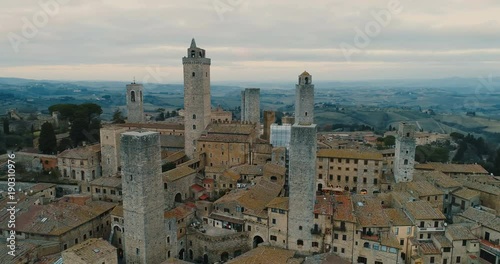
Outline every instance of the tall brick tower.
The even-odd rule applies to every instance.
[[[241,121],[247,121],[253,123],[260,124],[260,88],[247,88],[241,92]]]
[[[194,38],[190,46],[187,50],[187,57],[183,57],[182,61],[184,68],[184,110],[185,114],[184,118],[185,126],[185,153],[189,158],[193,158],[196,147],[195,143],[203,131],[209,125],[211,118],[211,107],[210,84],[210,71],[211,59],[205,57],[205,50],[197,47]]]
[[[126,97],[127,101],[127,122],[132,123],[141,123],[144,121],[143,98],[143,84],[136,84],[135,81],[133,83],[126,85],[127,95]]]
[[[134,131],[122,133],[121,139],[121,151],[123,201],[124,221],[124,251],[126,263],[160,263],[166,259],[166,233],[164,221],[164,200],[157,195],[164,193],[161,172],[160,138],[158,132],[151,132]]]
[[[312,247],[313,237],[312,232],[314,220],[315,188],[314,190],[316,170],[316,153],[317,149],[316,136],[317,127],[313,124],[314,108],[314,86],[311,82],[311,77],[306,71],[299,76],[299,83],[296,87],[295,123],[291,129],[291,135],[289,163],[289,193],[290,201],[289,205],[288,234],[288,248],[292,250],[296,250],[301,254],[308,254],[313,251]]]
[[[394,176],[396,182],[408,182],[413,180],[413,176],[415,160],[416,143],[415,138],[415,130],[416,130],[414,125],[402,122],[399,126],[396,138],[396,144],[394,164]]]

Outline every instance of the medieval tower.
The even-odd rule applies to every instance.
[[[121,151],[123,202],[124,224],[124,251],[126,263],[160,263],[166,259],[166,233],[164,221],[164,200],[159,198],[159,194],[163,193],[163,182],[161,174],[160,140],[159,133],[155,132],[132,131],[123,133],[121,137]]]
[[[127,101],[127,121],[130,123],[141,123],[144,121],[143,98],[143,86],[140,84],[136,84],[135,81],[133,83],[126,85],[127,95],[126,97]]]
[[[316,170],[316,150],[317,152],[316,133],[317,129],[315,124],[313,124],[314,96],[314,85],[311,84],[311,75],[305,72],[299,76],[299,82],[296,88],[295,123],[291,129],[291,138],[289,156],[289,197],[290,201],[289,206],[288,235],[288,249],[295,250],[302,254],[307,254],[312,252],[312,246],[313,238],[312,234],[314,219],[315,189],[314,189]]]
[[[211,119],[211,107],[210,84],[210,70],[211,60],[205,57],[205,50],[197,47],[194,38],[190,46],[187,50],[187,56],[182,59],[184,70],[184,97],[185,149],[185,153],[189,158],[193,158],[196,149],[196,141],[201,135],[203,131],[208,125]]]
[[[313,124],[314,114],[313,116],[314,108],[314,85],[312,85],[312,77],[306,70],[299,76],[298,83],[296,86],[295,114],[295,123],[306,124]]]
[[[396,144],[394,166],[394,176],[396,182],[407,182],[412,181],[413,177],[415,158],[416,145],[415,138],[415,128],[413,125],[402,122],[399,126],[396,138]]]
[[[260,124],[260,88],[247,88],[241,92],[241,120],[246,121],[251,123]],[[259,127],[259,125],[256,126]]]

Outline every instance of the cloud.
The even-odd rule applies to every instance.
[[[207,55],[212,58],[212,81],[264,79],[262,80],[295,80],[295,76],[306,68],[315,76],[315,80],[405,78],[462,76],[473,77],[490,74],[499,75],[495,70],[500,57],[497,45],[500,41],[500,2],[495,0],[467,1],[463,0],[421,1],[399,0],[402,12],[392,15],[389,23],[359,52],[353,53],[351,63],[347,62],[341,47],[342,42],[354,46],[357,28],[363,31],[367,24],[374,21],[374,14],[386,9],[392,0],[323,0],[307,1],[285,0],[268,1],[260,0],[194,0],[190,1],[134,0],[109,0],[69,1],[39,29],[38,34],[19,46],[19,52],[15,53],[7,36],[12,33],[22,36],[23,17],[32,22],[35,15],[45,11],[39,4],[57,0],[7,1],[0,13],[0,69],[4,76],[53,79],[94,79],[127,80],[149,67],[158,65],[172,73],[164,81],[180,82],[182,77],[181,59],[184,55],[192,37],[196,37],[198,45],[207,50]]]

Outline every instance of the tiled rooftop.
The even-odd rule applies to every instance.
[[[81,259],[87,263],[95,263],[103,258],[112,254],[116,254],[117,249],[108,242],[100,238],[91,238],[81,243],[74,246],[64,251],[64,253],[74,254],[81,258]]]
[[[468,200],[472,199],[475,197],[479,197],[481,192],[467,188],[462,188],[458,190],[454,192],[453,191],[453,195],[463,199]]]
[[[196,171],[192,169],[188,166],[179,166],[181,167],[176,167],[176,168],[162,173],[164,183],[165,182],[172,182],[182,178],[189,175],[196,173]]]
[[[353,215],[353,204],[350,195],[335,195],[334,198],[335,198],[334,213],[334,220],[339,221],[344,221],[353,223],[357,221],[356,220],[354,213]]]
[[[277,263],[275,264],[281,263],[285,264],[294,257],[295,253],[294,251],[278,248],[266,246],[260,246],[253,249],[229,261],[228,264],[264,264]]]
[[[406,203],[405,207],[407,211],[414,219],[419,220],[435,220],[440,219],[444,220],[446,217],[437,209],[432,207],[432,206],[429,202],[420,200],[421,201],[418,201]]]
[[[268,203],[266,207],[271,208],[275,208],[279,209],[286,210],[288,211],[289,205],[289,198],[287,197],[276,197]]]
[[[408,189],[417,193],[418,193],[419,197],[433,196],[437,196],[445,194],[440,190],[430,183],[426,181],[412,181],[414,182],[409,182],[407,185]]]
[[[122,184],[122,179],[117,177],[100,177],[90,182],[90,185],[99,186],[109,187],[116,188],[121,188]]]
[[[438,163],[428,163],[424,164],[417,164],[415,165],[415,169],[420,170],[435,170],[440,171],[445,173],[462,174],[488,174],[488,170],[487,172],[481,165],[475,164],[458,164]]]
[[[57,155],[58,158],[62,158],[79,159],[85,160],[91,158],[95,153],[100,152],[101,149],[100,144],[93,144],[95,145],[90,145],[88,146],[71,149],[66,150]]]
[[[391,208],[385,208],[383,210],[394,226],[412,226],[413,224],[406,214],[401,209]]]
[[[467,208],[464,212],[460,215],[474,222],[478,223],[494,230],[498,232],[500,232],[500,219],[498,216],[472,207]]]
[[[451,225],[448,225],[446,228],[445,235],[453,240],[474,240],[478,238],[474,235],[473,235],[469,228],[466,225],[462,224],[455,224]]]

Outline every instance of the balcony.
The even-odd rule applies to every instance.
[[[492,242],[487,240],[481,239],[480,242],[480,248],[485,250],[491,252],[495,253],[496,255],[500,255],[500,248],[499,241],[497,240]]]
[[[311,228],[311,234],[316,235],[320,235],[321,233],[321,228],[318,228],[314,227],[316,228]]]
[[[445,228],[443,227],[417,227],[419,233],[420,232],[444,232],[445,230]]]

